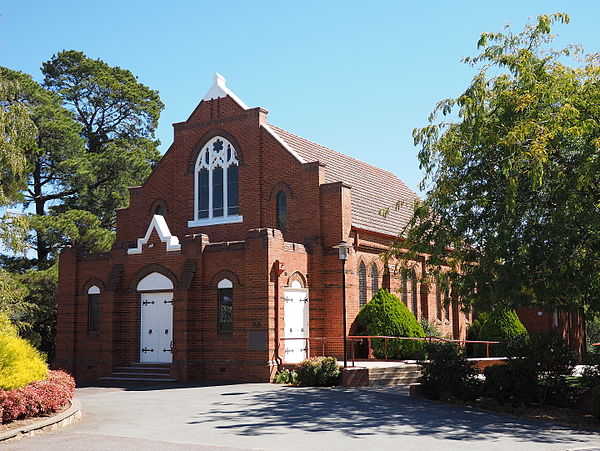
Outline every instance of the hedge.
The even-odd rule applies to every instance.
[[[46,379],[35,381],[22,388],[13,390],[0,390],[0,416],[2,420],[2,424],[17,420],[43,415],[55,412],[65,405],[73,396],[75,386],[75,382],[72,376],[63,371],[57,370],[48,371]]]
[[[4,333],[0,333],[0,389],[11,390],[23,387],[35,380],[41,380],[46,377],[48,370],[47,366],[41,353],[34,348],[30,343],[20,337]]]

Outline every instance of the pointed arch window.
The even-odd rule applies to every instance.
[[[359,306],[362,307],[367,303],[367,279],[366,268],[365,263],[361,261],[358,268],[359,290]]]
[[[100,290],[95,284],[89,288],[87,292],[88,296],[88,333],[95,333],[99,332],[100,328]]]
[[[418,302],[417,279],[416,274],[413,269],[410,275],[411,295],[411,301],[412,311],[416,318],[417,315],[418,309]]]
[[[377,292],[379,288],[379,274],[377,266],[374,263],[371,268],[371,286],[372,296],[374,296]]]
[[[187,223],[189,227],[216,224],[242,222],[243,218],[239,214],[239,162],[235,148],[227,139],[217,136],[206,143],[198,155],[195,166],[195,185],[194,220]]]
[[[287,218],[287,196],[285,192],[281,191],[276,195],[276,210],[277,228],[283,232],[286,228]]]
[[[401,296],[402,300],[403,303],[408,306],[408,283],[406,274],[403,272],[401,276],[401,282],[402,286],[401,290],[402,290]]]
[[[220,281],[217,286],[218,292],[218,303],[219,305],[218,310],[219,320],[218,327],[219,333],[226,334],[233,332],[233,283],[229,280],[225,278]]]

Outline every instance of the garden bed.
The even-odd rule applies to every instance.
[[[74,394],[75,382],[72,376],[65,372],[61,371],[48,371],[46,379],[34,381],[27,385],[21,388],[10,390],[0,390],[0,412],[1,424],[9,424],[16,421],[53,414],[68,406],[70,401]]]

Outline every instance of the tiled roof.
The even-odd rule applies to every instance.
[[[343,182],[351,186],[352,196],[352,225],[359,228],[391,235],[397,235],[402,231],[412,215],[413,201],[419,198],[406,184],[390,172],[373,166],[303,138],[273,125],[269,124],[275,133],[307,162],[313,162],[318,161],[325,165],[326,183]],[[379,214],[380,209],[390,207],[390,212],[385,218]],[[395,206],[400,200],[400,207],[397,212]]]

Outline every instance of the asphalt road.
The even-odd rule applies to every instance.
[[[235,385],[133,389],[95,388],[78,389],[76,395],[82,402],[83,418],[76,423],[64,428],[4,445],[2,450],[193,450],[233,450],[246,449],[291,450],[420,450],[600,450],[600,432],[591,430],[578,430],[534,420],[517,419],[468,408],[441,404],[407,397],[399,389],[298,388],[264,384],[241,384]]]

